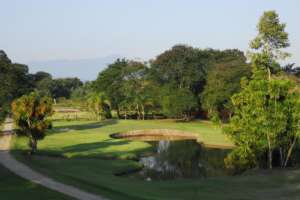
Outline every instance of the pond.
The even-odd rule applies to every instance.
[[[133,135],[123,138],[123,139],[144,141],[149,143],[154,147],[154,151],[150,154],[139,157],[139,162],[143,165],[143,169],[136,174],[136,175],[140,176],[146,180],[158,179],[162,179],[195,178],[202,178],[216,176],[222,176],[227,175],[224,164],[224,159],[229,152],[229,149],[207,148],[203,145],[197,142],[196,138],[190,138],[171,136],[147,135]]]

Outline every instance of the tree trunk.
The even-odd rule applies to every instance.
[[[269,169],[272,169],[272,161],[273,163],[272,155],[273,151],[272,153],[272,148],[269,134],[267,134],[268,146],[268,157]]]
[[[285,162],[284,163],[284,168],[286,168],[288,162],[292,153],[292,151],[296,143],[297,139],[296,135],[289,149],[288,150],[288,151]]]
[[[279,148],[280,158],[280,165],[282,169],[284,166],[284,161],[283,152],[283,148],[281,147]]]
[[[145,114],[144,105],[141,106],[142,112],[142,119],[145,120]]]
[[[37,140],[32,137],[30,139],[30,144],[31,150],[30,154],[32,155],[36,153],[37,149]]]
[[[139,105],[137,103],[136,107],[138,118],[139,121],[141,118],[140,114]]]
[[[268,152],[269,164],[269,169],[272,169],[272,151],[270,148]]]
[[[119,107],[118,105],[116,111],[117,109],[117,118],[120,119],[120,112]]]
[[[269,67],[267,68],[268,74],[268,79],[270,82],[271,78],[271,72]]]

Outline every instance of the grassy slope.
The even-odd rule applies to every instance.
[[[14,200],[25,199],[24,197],[26,197],[26,199],[35,200],[39,200],[43,198],[45,199],[58,200],[71,200],[72,198],[67,197],[64,195],[51,190],[45,188],[29,181],[23,179],[10,172],[10,171],[1,165],[0,166],[0,199]],[[0,134],[3,127],[2,125],[0,128]]]
[[[23,179],[15,175],[10,172],[5,168],[0,165],[0,199],[7,200],[18,200],[23,199],[38,200],[42,199],[57,200],[71,200],[72,198],[67,197],[61,194],[45,188],[31,182]]]
[[[127,160],[120,160],[119,158],[135,157],[135,155],[146,151],[150,148],[148,144],[143,142],[131,142],[123,140],[113,140],[109,138],[109,134],[117,132],[135,129],[162,128],[170,128],[188,131],[197,132],[204,142],[213,144],[227,145],[231,143],[221,134],[220,130],[205,122],[179,123],[175,123],[171,121],[107,121],[102,123],[90,122],[55,122],[55,128],[49,136],[39,144],[40,155],[33,158],[28,158],[17,152],[16,155],[22,161],[58,180],[72,184],[93,192],[102,194],[114,199],[174,199],[260,199],[264,200],[269,199],[299,199],[300,195],[300,171],[284,171],[286,172],[275,171],[270,175],[265,174],[234,177],[212,178],[201,180],[153,181],[149,182],[128,177],[115,177],[113,173],[129,168],[136,167],[138,163]],[[15,144],[17,149],[26,149],[25,140],[19,138]],[[119,159],[100,159],[96,157],[113,157]],[[68,159],[54,156],[52,155],[62,155],[68,157]]]

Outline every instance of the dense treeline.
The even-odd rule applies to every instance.
[[[57,98],[61,97],[68,98],[71,96],[71,93],[83,84],[78,78],[67,78],[53,79],[49,73],[43,72],[38,72],[34,74],[30,74],[27,66],[22,64],[14,63],[9,59],[5,52],[1,50],[0,53],[0,82],[1,80],[0,89],[0,118],[3,119],[3,118],[10,108],[10,105],[13,100],[25,94],[29,94],[30,92],[34,91],[38,92],[41,96],[48,96],[53,98]]]
[[[239,90],[241,77],[250,76],[251,70],[242,51],[234,49],[222,51],[210,49],[203,50],[183,45],[177,45],[159,55],[148,63],[137,62],[124,59],[119,59],[98,74],[98,78],[94,81],[93,86],[97,92],[106,94],[112,108],[117,111],[118,117],[123,118],[133,118],[142,119],[163,116],[187,120],[199,116],[205,111],[213,111],[220,112],[225,110],[232,94]],[[228,86],[228,88],[220,88],[223,86]],[[217,93],[218,97],[213,96]]]
[[[52,78],[51,74],[44,72],[38,72],[34,74],[30,74],[26,65],[12,63],[5,53],[1,51],[0,60],[1,78],[2,84],[0,90],[0,105],[3,110],[16,98],[35,90],[41,95],[51,97],[55,102],[59,99],[70,99],[81,102],[84,107],[92,111],[100,118],[112,116],[111,111],[116,111],[117,118],[130,119],[173,118],[187,120],[198,117],[209,117],[213,119],[221,119],[226,122],[232,114],[232,107],[231,96],[241,90],[240,82],[242,77],[250,78],[251,74],[251,67],[242,51],[235,49],[226,50],[202,49],[195,48],[185,45],[176,45],[148,62],[142,62],[124,59],[118,59],[100,72],[96,80],[83,83],[77,78]],[[292,76],[298,75],[300,71],[291,64],[281,68]]]
[[[15,98],[22,95],[23,94],[29,92],[33,87],[33,76],[28,73],[28,67],[24,65],[20,64],[12,63],[10,59],[7,56],[4,51],[0,51],[0,78],[1,82],[0,87],[0,105],[2,109],[3,109],[8,106],[11,101]]]

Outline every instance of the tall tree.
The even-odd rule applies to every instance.
[[[32,76],[30,75],[28,71],[28,67],[25,65],[13,63],[11,61],[8,57],[5,52],[1,50],[0,53],[0,78],[1,82],[0,87],[0,107],[6,106],[10,104],[10,103],[13,99],[18,97],[33,90],[34,85],[33,84]]]
[[[251,163],[254,164],[258,159],[259,155],[267,150],[268,164],[271,169],[273,165],[273,154],[275,150],[279,150],[280,154],[281,166],[286,167],[287,163],[290,158],[292,150],[298,140],[300,128],[299,114],[299,90],[293,82],[285,76],[279,74],[275,74],[278,69],[278,60],[285,58],[288,54],[280,49],[289,46],[288,39],[288,34],[284,31],[285,25],[280,23],[278,15],[273,11],[269,11],[264,13],[260,20],[258,27],[258,35],[249,45],[257,51],[251,54],[253,69],[253,75],[251,81],[244,81],[241,92],[233,96],[232,100],[234,107],[234,114],[226,131],[234,140],[238,148],[230,154],[226,163],[230,165],[238,159],[234,154],[240,154],[240,157],[250,159],[257,159]],[[249,163],[249,161],[243,163]]]
[[[266,11],[261,17],[257,26],[258,31],[258,35],[251,41],[250,46],[253,49],[259,51],[250,53],[254,69],[258,70],[259,69],[267,71],[270,77],[271,73],[274,73],[280,70],[280,66],[277,60],[284,59],[290,55],[280,49],[284,48],[289,47],[289,43],[288,34],[285,30],[286,24],[280,22],[278,14],[274,11]]]
[[[150,94],[151,87],[149,86],[149,82],[147,79],[147,75],[148,69],[145,65],[144,63],[133,61],[129,61],[124,73],[124,78],[122,88],[123,88],[124,96],[124,100],[122,101],[123,109],[125,112],[130,111],[134,111],[136,114],[138,119],[145,119],[146,109],[147,105],[151,105],[152,98]]]
[[[119,109],[120,104],[124,99],[124,94],[122,90],[124,88],[122,88],[124,77],[124,73],[125,69],[128,64],[128,61],[124,59],[117,59],[114,63],[110,64],[106,69],[99,73],[98,77],[97,78],[94,83],[94,86],[97,92],[104,92],[107,96],[108,97],[110,102],[113,109],[117,110],[118,117],[120,117],[120,107]]]
[[[193,110],[198,110],[200,106],[199,103],[198,95],[202,90],[205,84],[206,74],[211,53],[210,50],[206,51],[201,51],[197,49],[184,45],[175,45],[175,46],[159,55],[151,64],[150,75],[154,83],[158,85],[161,89],[160,99],[164,102],[162,105],[164,113],[170,116],[183,116],[182,113],[189,113]],[[175,94],[186,94],[193,95],[189,98],[189,102],[182,101],[178,98],[172,98],[175,96],[169,91],[176,91],[178,90],[182,91]],[[178,109],[179,113],[174,113],[177,109],[167,110],[171,108],[169,103],[167,103],[171,98],[174,104],[174,101],[178,101],[176,104],[182,108],[188,109],[190,110],[184,110]]]
[[[211,51],[209,50],[205,51],[201,51],[197,49],[184,45],[175,45],[175,46],[159,55],[156,59],[152,62],[151,67],[152,78],[161,85],[168,85],[173,88],[188,88],[196,95],[201,91],[204,85],[208,62]]]

